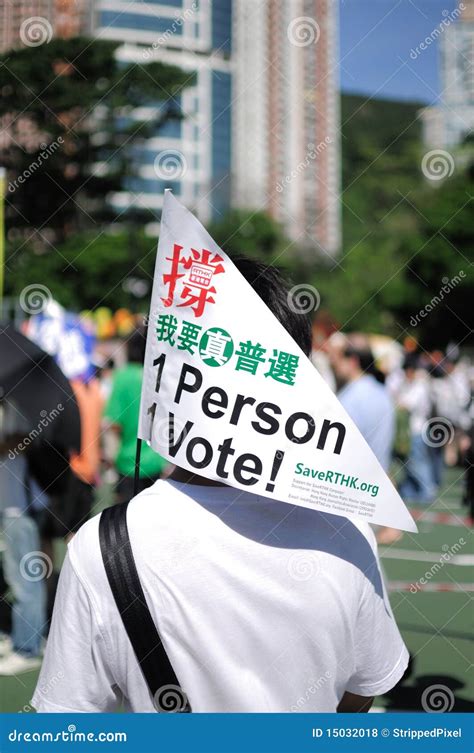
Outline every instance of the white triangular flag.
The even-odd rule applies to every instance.
[[[275,500],[410,531],[417,531],[409,512],[363,437],[318,372],[277,319],[199,222],[169,191],[165,192],[148,330],[138,435],[172,463],[200,475]]]

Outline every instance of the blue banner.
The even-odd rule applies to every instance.
[[[139,753],[248,753],[270,751],[274,753],[297,753],[334,751],[416,751],[434,753],[470,753],[473,749],[473,733],[472,716],[456,713],[416,714],[412,713],[365,714],[184,714],[3,714],[0,718],[1,729],[0,750],[4,753],[26,750],[56,752],[91,749]]]

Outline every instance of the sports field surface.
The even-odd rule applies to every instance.
[[[436,502],[430,506],[412,508],[419,527],[419,534],[405,534],[401,540],[380,550],[394,614],[413,659],[412,672],[394,692],[375,701],[376,710],[422,710],[422,702],[440,710],[467,711],[473,709],[474,687],[473,669],[474,665],[472,636],[473,632],[474,559],[472,537],[466,508],[462,506],[462,473],[460,469],[450,469],[446,472],[443,486]],[[29,702],[36,682],[37,672],[33,671],[13,677],[0,677],[0,712],[32,712]],[[103,496],[98,505],[99,509],[110,502],[110,489],[103,487]]]

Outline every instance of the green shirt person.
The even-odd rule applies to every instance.
[[[133,497],[133,486],[141,389],[143,373],[143,361],[146,338],[144,329],[134,331],[127,344],[128,363],[114,373],[111,393],[105,408],[104,415],[106,420],[119,435],[119,447],[115,462],[119,477],[116,490],[119,502]],[[141,449],[140,474],[138,492],[152,485],[161,475],[168,462],[143,442]]]

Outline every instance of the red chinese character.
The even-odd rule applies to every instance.
[[[191,254],[186,257],[181,255],[182,246],[174,243],[173,256],[166,259],[172,262],[170,274],[163,274],[163,283],[169,286],[167,299],[162,299],[165,306],[171,306],[174,301],[177,281],[180,281],[181,289],[178,299],[183,301],[176,306],[190,306],[196,317],[202,316],[206,303],[216,303],[213,294],[217,293],[212,283],[213,275],[224,272],[223,259],[219,254],[212,254],[207,248],[201,251],[191,248]],[[185,272],[180,273],[180,266]]]
[[[169,285],[168,296],[166,299],[161,299],[164,305],[167,307],[171,306],[173,302],[176,283],[178,279],[184,276],[184,273],[179,275],[179,265],[184,263],[186,259],[180,259],[180,253],[184,247],[177,244],[174,244],[172,257],[166,257],[166,260],[172,262],[171,270],[170,274],[163,274],[163,281],[165,285]]]

